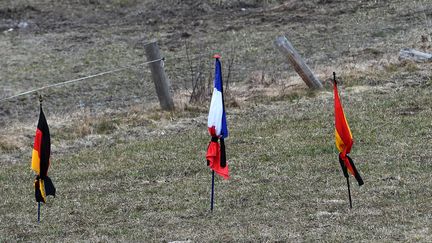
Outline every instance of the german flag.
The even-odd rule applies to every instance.
[[[50,146],[50,134],[48,125],[44,114],[41,105],[40,110],[39,120],[38,122],[32,155],[31,167],[33,171],[35,171],[37,175],[34,182],[35,192],[36,201],[46,203],[46,196],[51,195],[55,197],[56,190],[51,180],[48,176],[48,171],[50,163],[50,155],[51,151]]]
[[[344,113],[339,96],[337,86],[336,80],[334,80],[334,96],[335,130],[335,140],[336,146],[339,151],[339,161],[343,172],[345,177],[348,178],[348,172],[355,177],[360,187],[364,183],[362,179],[355,166],[353,160],[349,156],[350,151],[353,144],[353,139],[352,134]]]

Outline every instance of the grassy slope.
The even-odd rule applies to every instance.
[[[33,198],[32,177],[29,167],[31,144],[35,127],[9,127],[9,116],[37,116],[34,105],[28,98],[4,104],[12,112],[3,116],[6,135],[18,130],[21,146],[8,145],[8,136],[0,138],[1,152],[15,156],[0,164],[0,178],[2,197],[0,204],[0,241],[25,240],[57,241],[138,240],[170,241],[191,239],[197,241],[262,240],[326,240],[330,241],[365,240],[431,241],[431,165],[432,151],[430,147],[432,123],[430,70],[428,65],[377,65],[370,67],[368,61],[386,61],[403,46],[419,47],[419,35],[430,14],[416,14],[428,1],[417,1],[414,5],[406,1],[376,1],[368,3],[327,1],[322,8],[314,7],[314,1],[294,1],[285,8],[260,12],[225,11],[213,6],[217,14],[210,11],[192,19],[184,9],[176,17],[178,5],[173,5],[175,14],[163,19],[156,18],[167,5],[160,9],[154,1],[149,11],[144,4],[138,4],[135,11],[92,11],[104,5],[86,4],[93,1],[76,1],[69,10],[61,12],[62,5],[47,5],[38,0],[36,16],[41,16],[40,33],[10,33],[1,36],[2,67],[2,95],[91,73],[144,60],[143,49],[134,46],[143,39],[142,32],[160,38],[167,57],[167,70],[176,85],[181,86],[188,74],[186,62],[175,62],[170,56],[184,55],[184,40],[179,37],[182,32],[192,31],[191,52],[202,51],[196,42],[202,42],[202,49],[236,49],[237,53],[226,53],[238,57],[234,81],[247,80],[249,70],[265,70],[270,78],[285,80],[286,72],[281,57],[276,54],[269,38],[285,32],[310,63],[325,66],[319,73],[326,73],[329,69],[343,72],[342,98],[356,142],[351,154],[367,184],[359,189],[353,181],[354,210],[348,210],[345,179],[341,175],[333,142],[332,98],[330,90],[315,94],[287,92],[284,96],[251,98],[239,108],[229,108],[231,136],[228,143],[232,179],[228,181],[217,180],[216,208],[214,214],[209,214],[210,173],[203,160],[208,139],[205,124],[205,108],[198,109],[185,116],[182,112],[167,115],[149,114],[133,116],[128,109],[119,114],[82,118],[76,114],[72,122],[64,113],[76,110],[76,96],[103,111],[107,108],[124,107],[121,103],[103,103],[107,96],[122,99],[133,91],[141,103],[148,100],[141,83],[145,76],[132,71],[109,77],[106,87],[99,84],[106,79],[96,79],[95,91],[84,85],[52,92],[47,112],[53,133],[53,163],[50,173],[58,190],[58,196],[42,207],[42,223],[36,224],[36,205]],[[116,1],[115,4],[133,4],[137,1]],[[77,140],[69,152],[67,142]],[[115,130],[114,135],[103,136],[111,129]],[[102,142],[91,142],[100,135]],[[101,99],[103,106],[92,102]],[[364,74],[358,67],[368,69]],[[1,7],[10,7],[6,1]]]
[[[332,97],[330,91],[324,91],[313,97],[269,102],[264,101],[228,111],[231,133],[228,147],[232,177],[230,181],[222,181],[218,178],[216,184],[216,208],[213,214],[208,213],[210,174],[203,159],[208,138],[204,123],[180,132],[171,132],[142,141],[115,144],[111,146],[82,149],[76,154],[54,155],[51,174],[58,189],[58,196],[42,207],[42,223],[36,224],[36,205],[33,201],[28,164],[3,165],[0,177],[4,195],[0,212],[5,223],[0,229],[2,240],[114,240],[148,240],[163,241],[191,239],[197,241],[258,240],[315,240],[324,239],[330,241],[365,240],[387,240],[430,241],[431,197],[431,165],[432,151],[430,147],[432,106],[430,79],[422,79],[419,71],[399,78],[408,82],[394,83],[395,75],[390,74],[388,80],[381,80],[381,84],[358,92],[360,86],[342,89],[343,103],[356,140],[352,155],[367,184],[360,188],[353,184],[354,210],[348,210],[345,180],[340,172],[333,141]]]
[[[387,1],[274,1],[258,4],[254,0],[242,1],[178,1],[174,0],[160,1],[112,0],[108,1],[92,0],[68,1],[38,0],[9,0],[0,2],[0,30],[15,29],[0,35],[1,74],[0,97],[5,97],[34,88],[146,61],[142,44],[152,38],[158,38],[163,54],[167,56],[166,68],[174,88],[181,88],[186,85],[191,89],[191,77],[189,64],[185,57],[187,44],[189,54],[198,59],[192,60],[196,73],[200,70],[206,82],[212,68],[208,59],[215,50],[220,50],[225,60],[235,58],[230,82],[240,83],[251,78],[253,72],[264,72],[268,80],[283,83],[291,76],[296,75],[286,65],[283,58],[274,48],[273,41],[275,36],[285,34],[323,80],[334,70],[345,73],[347,64],[375,61],[384,63],[402,47],[420,47],[420,35],[428,35],[431,4],[428,0],[417,0],[415,4],[403,0]],[[51,111],[62,115],[78,111],[83,107],[102,113],[106,109],[126,109],[133,105],[156,101],[148,69],[143,67],[70,85],[63,89],[50,89],[43,92],[50,104]],[[30,95],[2,103],[0,110],[0,124],[18,120],[25,121],[37,115],[34,105],[37,95]],[[19,21],[28,21],[28,29],[16,29]],[[241,2],[252,3],[241,12]],[[209,54],[199,59],[195,54]]]

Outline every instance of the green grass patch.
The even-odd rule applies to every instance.
[[[4,195],[9,195],[1,202],[1,216],[9,223],[0,227],[2,240],[98,240],[102,239],[166,241],[177,240],[210,241],[224,241],[261,240],[265,241],[292,240],[378,240],[430,240],[428,229],[431,207],[428,199],[431,194],[429,183],[431,148],[427,142],[430,137],[431,102],[428,90],[415,87],[406,87],[397,92],[378,94],[374,92],[350,93],[342,97],[345,109],[355,140],[351,155],[366,183],[360,189],[351,178],[354,209],[348,210],[345,181],[340,170],[334,145],[333,108],[332,98],[319,95],[302,98],[302,102],[280,101],[266,105],[259,104],[232,111],[237,115],[228,114],[231,136],[226,140],[231,177],[227,182],[216,178],[216,203],[214,213],[209,213],[210,173],[204,158],[209,137],[205,128],[187,129],[140,141],[81,149],[73,154],[54,155],[50,174],[58,190],[58,196],[42,206],[42,223],[36,224],[36,205],[33,201],[32,176],[28,164],[2,165],[0,177]],[[417,106],[422,107],[407,115],[400,112]],[[223,231],[214,231],[214,227],[225,227]],[[43,229],[44,234],[36,234]]]

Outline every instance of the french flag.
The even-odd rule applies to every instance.
[[[224,106],[223,89],[221,66],[220,57],[219,55],[215,55],[215,72],[214,87],[210,107],[208,118],[208,130],[212,138],[208,148],[206,157],[208,166],[218,174],[225,179],[229,179],[229,171],[227,163],[226,156],[224,140],[229,135],[228,131],[225,110]],[[217,142],[220,141],[220,144]]]

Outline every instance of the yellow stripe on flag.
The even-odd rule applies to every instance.
[[[40,174],[40,163],[39,152],[37,150],[33,149],[32,153],[32,157],[31,168],[38,174]]]
[[[44,180],[40,179],[39,180],[39,184],[41,195],[43,199],[44,202],[46,202],[46,196],[44,184]]]
[[[336,129],[335,130],[335,142],[336,146],[339,151],[339,152],[343,152],[345,146],[346,146],[343,141],[339,134],[338,133]]]
[[[344,113],[343,114],[343,118],[344,116],[345,123],[350,135],[351,140],[352,138],[352,134],[348,123]]]

